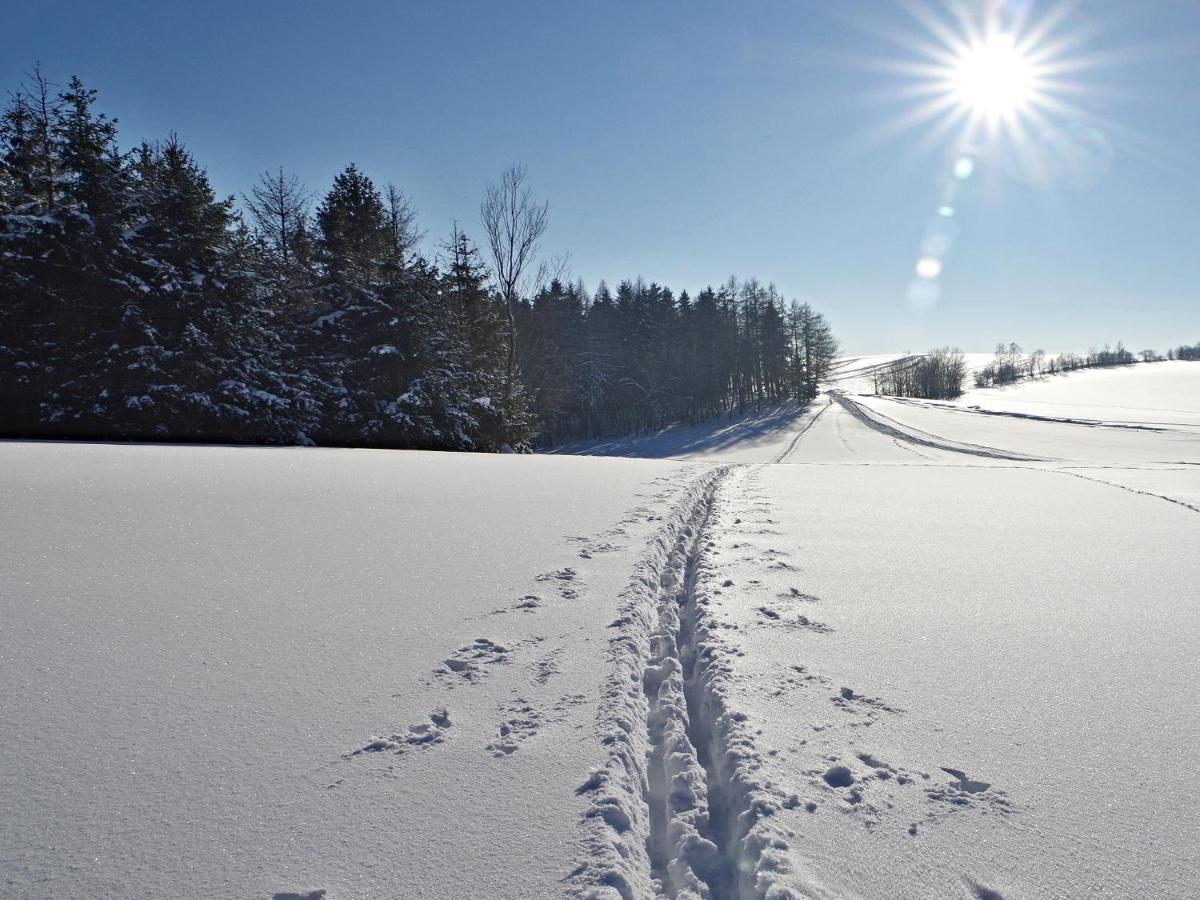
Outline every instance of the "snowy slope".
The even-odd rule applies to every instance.
[[[606,669],[606,630],[661,505],[670,503],[689,471],[674,463],[365,451],[30,444],[0,444],[0,499],[5,537],[0,554],[0,896],[121,896],[271,897],[276,892],[326,889],[330,898],[385,896],[553,896],[580,855],[578,825],[586,805],[574,791],[604,754],[592,731]]]
[[[881,354],[855,357],[843,357],[835,360],[826,379],[826,385],[830,388],[856,394],[869,394],[874,392],[873,374],[884,369],[898,360],[908,357],[912,354]],[[972,381],[973,373],[994,361],[994,353],[967,352],[963,354],[968,374],[968,384]]]
[[[788,402],[729,414],[698,425],[674,425],[652,434],[575,443],[556,450],[558,454],[739,462],[781,462],[790,457],[798,437],[811,423],[819,409],[817,405],[804,405]]]
[[[0,895],[11,896],[365,897],[863,897],[1186,896],[1194,892],[1200,825],[1199,715],[1189,696],[1200,679],[1200,436],[1187,427],[1134,428],[1029,419],[833,392],[810,403],[588,448],[595,456],[504,457],[335,450],[0,444],[0,803]],[[1136,408],[1128,424],[1153,411],[1148,390],[1127,384],[1103,394]],[[1060,380],[1058,402],[1097,406],[1079,372]],[[1200,416],[1200,396],[1168,378],[1180,414]]]
[[[1189,361],[1165,361],[1117,368],[1083,370],[1022,382],[999,388],[969,388],[956,403],[961,406],[1047,417],[1070,419],[1089,419],[1112,423],[1143,424],[1166,428],[1200,430],[1200,402],[1200,365]]]
[[[876,897],[1185,896],[1194,889],[1200,792],[1192,746],[1200,726],[1198,707],[1182,700],[1200,675],[1200,611],[1188,586],[1200,575],[1200,523],[1193,511],[1057,473],[1006,468],[874,465],[847,471],[832,466],[785,466],[738,470],[721,489],[703,616],[708,623],[701,650],[720,654],[728,686],[726,703],[751,727],[744,777],[760,790],[760,840],[786,846],[781,863],[758,879],[804,893]]]

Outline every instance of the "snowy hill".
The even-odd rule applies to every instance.
[[[1200,395],[1200,368],[1190,361],[1165,361],[1124,367],[1076,371],[1068,374],[1021,382],[1001,388],[969,389],[957,403],[962,406],[977,406],[982,409],[1056,418],[1084,419],[1121,424],[1143,424],[1167,428],[1200,428],[1197,399]]]
[[[868,397],[853,389],[882,358],[859,358],[810,406],[766,408],[702,426],[572,449],[593,455],[492,456],[354,450],[0,443],[0,691],[0,891],[4,896],[437,897],[864,897],[1185,896],[1194,891],[1200,779],[1194,757],[1200,711],[1187,697],[1200,679],[1200,390],[1200,363],[1157,363],[974,392],[949,405]]]

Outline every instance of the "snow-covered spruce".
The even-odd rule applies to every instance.
[[[579,896],[706,898],[793,896],[774,876],[787,870],[787,844],[756,824],[778,808],[778,800],[753,777],[760,760],[743,715],[727,708],[730,668],[705,618],[715,574],[705,553],[713,544],[708,530],[720,488],[732,470],[724,466],[697,477],[653,540],[626,591],[609,653],[614,667],[607,682],[601,713],[601,735],[610,752],[605,766],[593,772],[578,792],[592,795],[584,820],[587,857],[570,875]]]

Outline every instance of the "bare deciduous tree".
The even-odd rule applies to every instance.
[[[499,183],[488,185],[481,207],[481,218],[486,231],[493,264],[493,276],[505,302],[508,316],[509,377],[515,376],[517,354],[516,311],[520,298],[524,278],[537,251],[548,222],[548,201],[534,202],[525,167],[514,165],[503,173]]]
[[[417,210],[408,197],[393,184],[389,183],[386,188],[385,198],[386,208],[385,213],[389,242],[389,250],[394,254],[397,265],[403,266],[406,255],[425,234],[417,228]]]
[[[305,190],[296,176],[286,176],[281,167],[277,173],[264,173],[244,201],[253,221],[255,228],[269,251],[284,270],[293,265],[298,235],[303,234],[311,200],[311,194]]]

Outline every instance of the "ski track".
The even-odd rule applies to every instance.
[[[904,397],[887,397],[892,401],[909,406],[975,415],[1001,417],[1093,428],[1103,428],[1121,431],[1144,431],[1162,433],[1170,430],[1169,423],[1137,423],[1113,422],[1094,419],[1046,416],[1038,414],[1003,410],[989,409],[977,406],[960,406],[947,403],[932,403]]]
[[[809,430],[815,425],[817,421],[828,409],[831,404],[832,400],[827,400],[826,404],[812,416],[804,426],[800,428],[784,450],[774,458],[771,462],[777,464],[786,462],[796,449],[800,441]]]
[[[696,478],[654,539],[624,594],[610,647],[611,666],[600,713],[600,738],[609,751],[606,763],[591,773],[576,792],[589,798],[582,820],[585,855],[566,879],[580,897],[738,898],[768,896],[791,866],[787,842],[767,820],[781,805],[773,791],[756,780],[760,758],[745,716],[727,705],[732,679],[729,653],[706,609],[716,593],[717,576],[707,553],[715,543],[709,527],[724,486],[747,468],[719,466]]]
[[[891,436],[898,446],[915,444],[953,452],[1019,462],[1053,462],[1035,457],[1017,455],[978,445],[960,445],[931,434],[924,438],[909,434],[876,419],[888,419],[875,411],[869,413],[858,404],[843,395],[831,393],[831,397],[850,412],[865,425],[881,433]],[[1188,502],[1159,493],[1136,488],[1073,471],[1068,467],[1048,467],[1031,465],[1011,467],[1036,471],[1055,472],[1115,488],[1139,495],[1156,498],[1182,507],[1191,511],[1200,513],[1200,508]],[[1131,465],[1103,467],[1119,470],[1145,468]],[[1019,418],[1038,418],[1018,415],[1013,415]],[[934,461],[934,466],[947,464]],[[1164,429],[1143,429],[1161,432]],[[1080,422],[1072,424],[1093,424]],[[993,413],[997,415],[1008,415],[1001,413]]]
[[[1108,486],[1138,495],[1156,498],[1177,505],[1193,512],[1200,513],[1200,508],[1185,501],[1162,494],[1129,486],[1082,474],[1066,468],[1057,468],[1055,469],[1035,469],[1041,471],[1055,472],[1099,484]],[[1104,467],[1118,469],[1121,467]],[[1132,469],[1136,467],[1128,467]]]
[[[885,416],[873,410],[869,412],[856,402],[841,394],[831,393],[831,397],[863,424],[871,429],[895,439],[905,442],[944,451],[1002,460],[1031,462],[1046,461],[1038,457],[1017,454],[991,447],[950,442],[933,435],[922,436],[907,430],[903,430]]]
[[[761,756],[746,715],[731,705],[736,647],[722,639],[712,603],[722,592],[712,552],[719,541],[714,519],[729,497],[743,497],[763,465],[723,464],[695,476],[669,514],[647,520],[661,522],[623,595],[609,652],[611,665],[599,714],[599,736],[608,753],[606,764],[592,771],[575,792],[588,800],[581,821],[584,854],[565,881],[580,898],[712,898],[716,900],[827,895],[825,889],[803,871],[803,861],[791,845],[795,835],[771,821],[777,811],[796,807],[800,800],[763,781]],[[977,803],[1006,816],[1018,810],[1002,791],[955,768],[940,767],[952,780],[940,784],[928,772],[911,773],[858,751],[853,758],[872,769],[866,773],[839,763],[809,772],[810,780],[842,796],[870,829],[891,803],[868,802],[874,783],[904,790],[920,777],[929,807],[924,825]],[[1007,468],[1060,473],[1199,510],[1177,499],[1041,463],[1054,461],[906,430],[844,396],[831,392],[825,404],[802,426],[770,464],[786,463],[823,413],[836,401],[863,424],[936,467],[963,465],[926,457],[919,447],[1008,462]],[[830,698],[835,708],[851,717],[846,727],[869,727],[882,714],[901,714],[905,711],[844,686]],[[821,633],[829,628],[802,616],[790,622],[773,606],[755,606],[763,627],[794,627]],[[964,885],[977,897],[1000,897],[999,893],[965,876]],[[791,568],[778,551],[766,551],[769,568]],[[801,679],[830,687],[828,680],[797,666]],[[791,598],[812,599],[793,588]]]
[[[576,789],[588,802],[582,818],[584,855],[565,880],[581,898],[712,898],[716,900],[827,895],[793,849],[794,835],[771,821],[776,811],[794,808],[800,800],[763,781],[761,755],[746,715],[731,705],[735,647],[721,638],[714,601],[722,592],[712,552],[717,545],[716,513],[732,497],[752,499],[746,492],[765,465],[718,465],[694,478],[655,535],[624,594],[610,647],[611,668],[602,701],[599,730],[609,758]],[[812,783],[838,794],[871,829],[891,803],[872,801],[868,794],[920,785],[930,809],[908,831],[976,805],[1007,816],[1019,809],[1002,791],[955,768],[941,767],[952,780],[941,784],[928,773],[890,766],[865,753],[850,753],[874,771],[852,770],[840,763],[807,772]],[[1197,509],[1182,501],[1055,467],[1018,464],[1048,461],[984,447],[915,436],[881,423],[848,398],[831,394],[829,402],[804,425],[770,464],[784,463],[823,412],[836,401],[867,426],[923,458],[917,446],[1007,461],[1003,468],[1056,472]],[[883,714],[903,714],[903,710],[843,685],[829,700],[847,717],[846,728],[869,727]],[[804,616],[787,621],[775,606],[755,606],[762,627],[793,627],[821,633],[829,628]],[[772,568],[791,568],[779,551],[765,550],[752,557]],[[830,687],[827,679],[793,666],[802,681]],[[968,879],[977,896],[1000,896]],[[795,589],[781,599],[815,600]],[[931,460],[924,465],[961,467],[963,463]],[[846,756],[830,745],[825,760]],[[747,545],[732,543],[723,548],[734,551]]]
[[[597,714],[597,732],[607,758],[575,789],[583,804],[579,863],[562,881],[575,896],[591,898],[711,898],[715,900],[825,896],[826,891],[805,874],[794,836],[771,820],[780,809],[794,809],[799,801],[765,780],[752,722],[733,703],[735,645],[723,637],[718,598],[733,582],[721,579],[714,549],[737,529],[715,527],[722,509],[768,511],[770,499],[752,492],[757,473],[793,458],[807,433],[835,401],[861,423],[922,460],[914,463],[863,463],[958,468],[972,465],[962,456],[991,458],[999,468],[1057,473],[1168,502],[1197,513],[1200,507],[1176,498],[1078,472],[1058,461],[955,441],[912,429],[833,391],[769,464],[699,463],[650,482],[639,504],[597,537],[565,535],[572,563],[532,577],[530,591],[475,619],[503,616],[523,621],[554,604],[586,600],[588,560],[645,543],[609,628],[608,668]],[[478,637],[442,655],[424,682],[446,692],[475,690],[496,672],[514,669],[525,680],[517,693],[494,709],[499,723],[483,751],[498,759],[506,758],[590,698],[546,687],[561,672],[568,636],[529,634],[509,640]],[[891,765],[867,753],[829,745],[828,767],[805,772],[813,785],[849,796],[850,809],[868,821],[880,812],[869,793],[880,785],[915,785],[912,774],[928,782],[930,774]],[[340,756],[353,765],[426,751],[461,739],[458,714],[438,704],[418,723],[382,729]],[[951,782],[921,787],[935,808],[927,823],[978,802],[1006,815],[1017,809],[1001,791],[959,769],[942,767]],[[849,727],[869,727],[883,715],[905,711],[843,685],[827,699]],[[754,627],[789,628],[824,634],[832,628],[776,605],[757,604]],[[774,694],[800,686],[824,692],[835,687],[830,680],[794,664]],[[741,559],[771,569],[792,569],[781,550],[761,549]],[[959,411],[1094,426],[1103,423],[978,410]],[[1154,466],[1083,466],[1079,468],[1156,471],[1198,464],[1181,462]],[[964,885],[977,898],[1001,897],[998,892],[964,876]],[[793,587],[774,599],[815,604],[820,600]],[[326,891],[275,893],[276,900],[318,900]],[[925,456],[920,447],[960,454],[959,461]],[[840,419],[834,426],[849,458],[858,454],[841,433]],[[744,549],[748,544],[724,543],[720,551]],[[779,534],[765,527],[745,534]],[[768,518],[748,525],[774,525]]]

